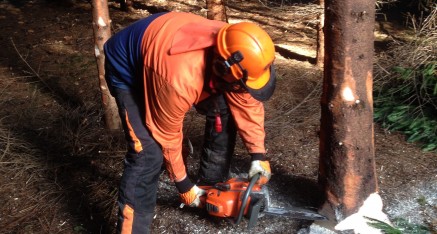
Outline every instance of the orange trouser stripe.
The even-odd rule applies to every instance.
[[[127,111],[126,112],[126,121],[129,132],[129,134],[131,138],[134,143],[134,149],[137,154],[143,150],[142,145],[140,141],[136,135],[133,129],[129,120],[129,119]]]
[[[125,205],[124,209],[123,210],[123,222],[122,227],[121,234],[131,234],[132,232],[133,221],[134,215],[134,211],[129,205]]]

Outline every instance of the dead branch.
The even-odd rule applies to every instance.
[[[308,95],[300,102],[297,105],[278,116],[270,120],[266,121],[266,125],[277,121],[284,116],[289,115],[311,99],[317,91],[320,91],[320,81],[319,84],[314,86],[314,87]]]
[[[32,72],[35,77],[37,77],[40,82],[54,94],[56,93],[41,77],[32,67],[22,55],[19,51],[15,44],[15,43],[12,37],[10,37],[10,39],[15,51],[16,51],[20,58]]]

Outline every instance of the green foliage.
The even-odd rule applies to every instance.
[[[372,218],[367,217],[365,218],[369,219],[368,225],[382,231],[385,234],[402,234],[402,232],[398,229],[386,223]]]
[[[381,58],[379,65],[380,69],[375,69],[374,112],[374,117],[375,121],[380,122],[384,128],[405,133],[407,137],[408,142],[416,142],[421,143],[425,151],[437,151],[437,53],[435,53],[435,46],[437,42],[437,35],[435,32],[435,24],[431,23],[436,21],[437,9],[434,9],[433,14],[422,21],[424,23],[418,32],[415,39],[404,44],[395,44],[389,52],[390,56]]]
[[[393,67],[392,77],[396,77],[386,84],[375,94],[375,99],[374,118],[377,122],[381,122],[384,127],[391,130],[400,131],[406,134],[408,142],[422,142],[424,151],[437,151],[437,122],[436,118],[437,114],[437,67],[435,62],[422,65],[415,68],[409,68],[398,66]]]
[[[425,197],[422,196],[418,198],[417,201],[420,206],[423,207],[429,204],[427,203],[429,202],[427,202]]]
[[[365,218],[369,219],[368,225],[380,230],[385,234],[429,234],[430,232],[428,228],[422,225],[414,224],[412,224],[406,220],[402,218],[395,219],[393,222],[393,226],[384,222],[374,219],[367,217]]]
[[[82,233],[86,232],[86,229],[81,225],[83,224],[77,226],[76,225],[73,229],[75,233]]]
[[[401,218],[398,218],[393,221],[394,226],[398,227],[399,231],[400,229],[402,233],[417,234],[429,234],[430,232],[428,228],[422,225],[416,224],[412,224],[405,219]]]

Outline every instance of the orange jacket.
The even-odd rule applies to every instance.
[[[146,30],[142,42],[142,53],[144,57],[144,74],[143,72],[145,95],[146,125],[154,138],[162,147],[167,169],[172,179],[179,181],[186,177],[186,169],[184,165],[182,155],[183,125],[184,116],[194,104],[198,103],[209,95],[207,92],[203,91],[205,72],[206,51],[208,47],[214,46],[216,34],[226,23],[219,21],[213,21],[193,14],[172,12],[159,17],[152,22]],[[225,95],[236,124],[239,133],[249,153],[265,153],[264,108],[263,104],[253,98],[247,93],[226,93]]]

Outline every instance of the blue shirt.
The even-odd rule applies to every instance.
[[[141,46],[144,33],[147,28],[154,19],[168,12],[164,12],[162,13],[157,13],[143,19],[139,20],[115,34],[104,44],[105,60],[105,76],[109,86],[125,89],[132,89],[140,85],[143,69],[143,57],[141,51]]]

